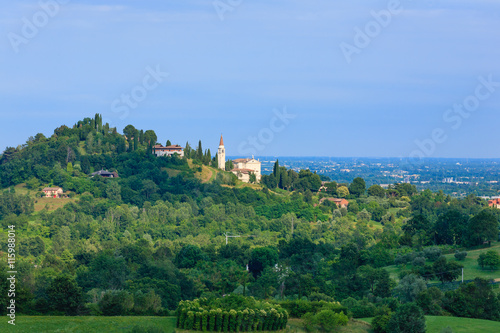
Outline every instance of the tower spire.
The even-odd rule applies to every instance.
[[[225,170],[225,148],[224,146],[222,134],[221,133],[220,143],[218,149],[218,165],[219,169],[224,170]]]

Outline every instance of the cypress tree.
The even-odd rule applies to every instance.
[[[276,186],[274,187],[278,186],[279,188],[280,178],[280,170],[279,163],[278,159],[277,159],[274,165],[273,170],[273,176],[276,182]]]
[[[203,153],[201,140],[199,140],[199,143],[198,148],[196,152],[196,156],[198,160],[202,161],[203,159]]]
[[[189,144],[189,142],[186,142],[185,148],[184,150],[184,154],[186,158],[191,158],[191,152],[192,150]]]
[[[139,133],[139,142],[142,144],[144,144],[144,139],[145,141],[144,135],[144,131],[141,129]]]

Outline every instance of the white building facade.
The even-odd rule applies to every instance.
[[[154,147],[153,145],[153,154],[154,154],[159,157],[160,156],[173,156],[173,155],[178,153],[179,157],[184,157],[184,152],[182,147],[178,145],[172,145],[164,147],[164,146],[159,145],[155,145]]]

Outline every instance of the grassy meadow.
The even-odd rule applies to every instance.
[[[495,333],[500,332],[500,322],[491,321],[487,320],[464,318],[453,317],[431,316],[426,316],[426,323],[427,333],[439,333],[445,328],[449,326],[454,333]],[[371,323],[372,318],[364,318],[360,320],[365,321]]]
[[[117,317],[97,317],[85,316],[75,317],[33,316],[17,316],[15,327],[7,323],[8,317],[5,316],[0,323],[0,332],[36,333],[51,332],[67,332],[82,333],[87,332],[91,333],[102,332],[110,333],[117,332],[131,332],[134,326],[138,325],[148,327],[155,327],[162,328],[164,333],[171,333],[175,332],[175,325],[176,321],[175,317],[141,317],[137,316]]]
[[[497,251],[500,255],[500,242],[494,242],[491,247],[484,248],[475,250],[467,251],[468,255],[464,261],[457,261],[464,266],[464,280],[472,280],[477,277],[487,279],[500,280],[500,270],[484,270],[477,264],[477,260],[480,254],[492,250]],[[405,266],[403,265],[398,266],[394,265],[383,267],[390,273],[391,277],[397,281],[399,280],[399,274],[402,269]],[[455,260],[453,252],[452,254],[446,254],[445,257],[449,260]],[[405,267],[412,268],[411,263]],[[426,264],[431,264],[433,263],[427,260]],[[440,282],[437,280],[433,280],[432,282]]]

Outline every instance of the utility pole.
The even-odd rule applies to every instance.
[[[463,285],[464,277],[464,268],[462,268],[462,283]]]

